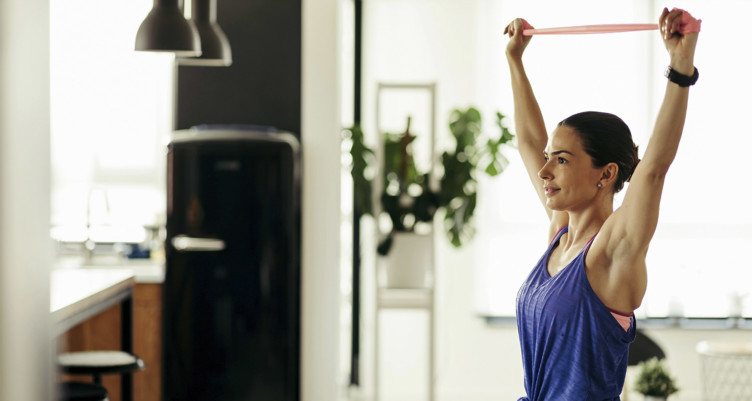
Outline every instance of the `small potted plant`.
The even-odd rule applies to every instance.
[[[640,371],[635,384],[635,390],[645,396],[645,401],[665,401],[670,395],[675,393],[679,390],[676,386],[675,381],[669,374],[663,362],[657,358],[653,358],[640,364]]]

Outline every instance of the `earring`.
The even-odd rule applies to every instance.
[[[599,182],[597,185],[598,188],[602,188],[602,183]]]

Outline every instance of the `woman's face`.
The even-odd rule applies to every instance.
[[[572,128],[565,126],[558,126],[551,136],[547,148],[544,153],[547,160],[545,164],[538,174],[543,181],[547,208],[558,211],[576,211],[585,209],[589,206],[600,189],[597,185],[601,177],[601,169],[594,167],[591,158],[584,150],[579,136]]]

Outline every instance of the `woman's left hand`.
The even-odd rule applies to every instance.
[[[698,21],[687,12],[683,10],[675,8],[670,11],[665,7],[659,19],[659,26],[662,38],[671,58],[671,67],[681,73],[687,75],[692,75],[694,68],[694,64],[693,60],[701,21]]]

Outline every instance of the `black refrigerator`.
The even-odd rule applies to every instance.
[[[163,400],[299,401],[300,339],[299,143],[292,134],[263,127],[227,127],[203,126],[175,132],[168,147],[167,172],[166,272],[163,290],[162,384]]]

